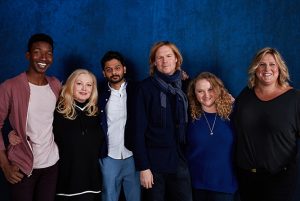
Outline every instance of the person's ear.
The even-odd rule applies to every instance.
[[[26,52],[25,57],[27,60],[30,60],[30,52]]]

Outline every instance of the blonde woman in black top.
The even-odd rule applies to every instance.
[[[55,140],[59,148],[59,153],[60,157],[59,164],[59,173],[58,178],[56,200],[70,200],[75,201],[79,200],[90,201],[94,201],[100,199],[101,185],[101,176],[98,158],[99,153],[103,139],[103,134],[100,127],[100,122],[98,114],[97,100],[98,98],[96,78],[91,72],[83,69],[76,69],[69,77],[66,83],[63,87],[54,116],[54,121],[53,125],[54,129]]]
[[[293,194],[296,181],[296,155],[297,149],[296,144],[300,129],[300,93],[288,84],[289,78],[288,70],[281,56],[278,51],[272,48],[264,48],[256,54],[249,69],[249,79],[248,86],[241,92],[236,101],[234,116],[235,129],[237,134],[237,150],[236,154],[237,158],[238,174],[238,178],[240,186],[241,201],[287,201],[292,199]]]

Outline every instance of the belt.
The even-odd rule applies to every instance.
[[[253,168],[247,171],[250,171],[248,172],[255,173],[270,173],[268,170],[260,168]],[[283,167],[277,172],[280,172],[287,171],[288,167]]]
[[[270,172],[265,169],[259,168],[251,168],[253,169],[248,170],[249,172],[254,173],[268,173]]]

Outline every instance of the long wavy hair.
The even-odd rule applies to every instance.
[[[196,83],[200,80],[207,80],[211,85],[212,89],[215,93],[217,97],[215,101],[216,109],[217,113],[221,118],[229,120],[229,117],[232,111],[232,109],[233,101],[231,96],[228,92],[223,83],[218,77],[211,73],[207,72],[202,72],[195,78],[191,81],[188,87],[187,95],[188,95],[190,109],[192,121],[193,120],[199,119],[204,112],[201,104],[198,100],[195,93],[195,89]]]
[[[177,59],[176,66],[176,70],[179,70],[183,61],[182,55],[181,54],[179,50],[176,46],[176,45],[168,41],[161,41],[156,43],[152,46],[152,47],[150,51],[149,61],[150,67],[150,76],[153,76],[156,68],[155,63],[156,57],[156,53],[159,48],[163,46],[167,46],[167,47],[171,48],[174,54]]]
[[[274,57],[276,62],[278,66],[279,72],[278,82],[279,86],[281,86],[285,87],[289,86],[289,74],[288,69],[285,63],[285,62],[280,54],[276,49],[268,47],[265,47],[257,52],[257,53],[254,57],[251,64],[250,65],[248,71],[249,78],[248,79],[248,87],[251,88],[255,87],[255,86],[257,83],[256,70],[258,67],[261,60],[266,54],[270,54]]]
[[[93,82],[93,86],[90,98],[88,100],[86,112],[88,116],[94,116],[97,114],[98,110],[97,104],[98,98],[97,85],[97,81],[95,75],[91,72],[85,69],[77,69],[69,76],[67,80],[65,85],[62,88],[62,90],[59,98],[58,103],[56,110],[60,113],[64,115],[64,117],[73,120],[77,117],[74,102],[75,104],[73,91],[75,82],[79,75],[84,74],[91,76]]]

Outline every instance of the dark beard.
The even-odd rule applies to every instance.
[[[119,76],[118,75],[119,79],[115,80],[111,78],[111,77],[115,77],[113,76],[112,75],[108,80],[109,82],[115,84],[120,82],[123,81],[124,77],[125,76]]]

